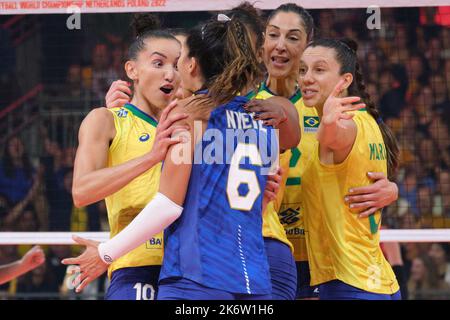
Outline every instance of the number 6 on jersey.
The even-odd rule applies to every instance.
[[[242,159],[248,157],[252,165],[258,166],[262,166],[262,160],[260,154],[256,145],[247,144],[243,143],[239,143],[236,148],[231,160],[230,168],[228,177],[227,188],[227,195],[230,206],[233,209],[245,211],[250,211],[261,192],[255,171],[246,169],[241,169],[239,166]],[[247,184],[248,188],[248,193],[244,196],[240,196],[238,189],[241,184]]]

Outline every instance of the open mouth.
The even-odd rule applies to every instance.
[[[271,57],[271,62],[272,60],[273,64],[281,66],[287,64],[290,60],[289,58],[278,56],[275,56]]]
[[[172,93],[174,89],[173,86],[169,85],[165,85],[167,86],[160,87],[160,89],[164,94],[168,95]]]
[[[312,98],[317,92],[317,90],[305,89],[303,90],[302,91],[302,95],[304,99]]]

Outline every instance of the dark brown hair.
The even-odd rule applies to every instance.
[[[179,42],[172,33],[167,30],[161,30],[160,22],[158,18],[154,15],[147,13],[139,13],[134,15],[131,24],[131,26],[134,32],[135,38],[131,44],[128,51],[128,60],[135,60],[139,52],[145,48],[145,40],[152,38],[163,39],[169,39]]]
[[[255,51],[252,47],[249,27],[242,22],[240,18],[233,16],[230,21],[219,21],[216,19],[211,20],[205,24],[197,27],[191,30],[186,41],[188,53],[188,57],[194,57],[197,61],[205,81],[203,89],[208,89],[208,97],[212,99],[214,103],[218,105],[223,104],[231,100],[245,89],[250,84],[256,84],[260,79],[262,75],[262,71],[258,62]]]
[[[273,11],[272,11],[268,17],[267,22],[268,24],[274,16],[280,12],[291,12],[297,14],[300,18],[306,33],[307,37],[307,42],[311,41],[314,36],[314,21],[312,17],[308,11],[302,7],[294,3],[287,3],[281,5]]]

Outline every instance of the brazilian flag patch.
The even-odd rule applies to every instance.
[[[304,116],[304,131],[307,132],[317,132],[320,122],[318,116]]]

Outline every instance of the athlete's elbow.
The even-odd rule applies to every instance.
[[[78,208],[84,207],[89,204],[88,199],[85,197],[84,192],[74,185],[72,188],[72,194],[73,202],[75,207]]]
[[[171,208],[171,209],[166,211],[165,216],[166,220],[165,218],[164,230],[166,228],[176,221],[181,216],[183,209],[184,208],[180,207],[178,208]]]
[[[84,201],[80,198],[74,195],[73,196],[73,202],[75,207],[77,208],[81,208],[85,206],[86,206],[86,202]]]

